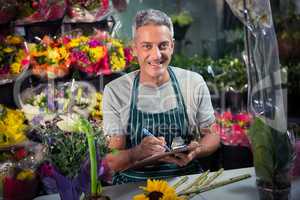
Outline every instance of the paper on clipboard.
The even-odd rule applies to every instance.
[[[169,152],[165,152],[151,156],[142,160],[136,162],[130,166],[129,167],[128,169],[136,169],[141,168],[148,165],[154,165],[160,163],[159,159],[160,159],[167,156],[171,156],[177,153],[182,153],[187,152],[193,150],[199,146],[196,146],[192,147],[186,146],[178,148],[177,148]]]

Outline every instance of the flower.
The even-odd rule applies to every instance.
[[[25,49],[23,45],[24,40],[21,36],[10,35],[5,38],[6,39],[0,40],[0,74],[9,74],[16,75],[22,72],[23,70],[24,69],[28,67],[29,63],[29,55],[27,51]]]
[[[247,131],[250,125],[252,118],[252,116],[248,113],[243,112],[235,114],[230,113],[232,112],[227,111],[221,114],[217,113],[216,114],[217,122],[213,129],[220,135],[222,143],[228,145],[239,145],[249,147],[250,145],[247,135]]]
[[[139,194],[133,197],[133,200],[183,200],[183,198],[178,197],[174,188],[170,187],[166,181],[162,180],[154,180],[148,179],[147,182],[147,186],[145,187],[141,187],[144,191],[144,193],[143,194]]]
[[[102,119],[103,115],[102,104],[102,94],[98,92],[96,94],[96,104],[93,109],[91,113],[92,118],[97,119]]]
[[[19,110],[13,110],[0,105],[0,147],[4,147],[13,145],[18,144],[25,141],[27,139],[25,135],[25,130],[26,132],[27,127],[25,124],[25,117],[23,113]]]
[[[69,67],[71,63],[69,51],[68,51],[66,46],[59,39],[55,40],[49,37],[50,36],[45,36],[40,44],[33,43],[29,44],[29,53],[30,51],[32,70],[33,74],[43,77],[50,78],[62,77],[66,75],[69,71]]]

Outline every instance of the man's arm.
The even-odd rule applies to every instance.
[[[188,146],[195,149],[191,151],[187,154],[183,153],[177,153],[176,156],[169,156],[162,159],[162,161],[172,163],[174,163],[180,166],[184,166],[186,165],[194,159],[197,158],[208,156],[210,155],[218,149],[220,144],[220,138],[218,134],[214,132],[212,128],[214,126],[214,122],[213,124],[206,128],[201,129],[201,131],[203,135],[204,136],[196,140],[193,140]]]
[[[126,145],[126,138],[125,134],[120,136],[113,136],[110,138],[109,145],[110,148],[118,149],[120,151],[116,154],[108,154],[106,157],[109,167],[115,172],[116,172],[127,169],[133,164],[137,161],[145,158],[152,155],[166,151],[164,150],[166,149],[162,146],[165,144],[165,140],[163,138],[147,137],[144,138],[139,145],[129,149],[125,149]]]
[[[220,139],[219,134],[214,131],[212,127],[216,124],[214,122],[213,124],[206,128],[204,128],[200,129],[203,136],[200,139],[192,141],[190,144],[190,146],[200,146],[195,149],[196,150],[191,151],[188,155],[191,159],[203,157],[211,155],[213,153],[219,148],[220,144]]]

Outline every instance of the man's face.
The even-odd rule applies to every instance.
[[[137,57],[141,72],[144,76],[148,76],[152,78],[156,78],[163,75],[165,73],[168,66],[170,62],[174,47],[173,39],[172,39],[170,30],[166,26],[162,25],[148,25],[140,27],[136,31],[134,41],[133,50]]]

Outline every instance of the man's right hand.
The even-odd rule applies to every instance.
[[[136,161],[141,160],[143,159],[159,153],[165,152],[165,148],[164,146],[166,143],[164,137],[159,137],[147,136],[142,139],[141,143],[132,149],[133,152],[132,153],[133,159],[131,160]]]

